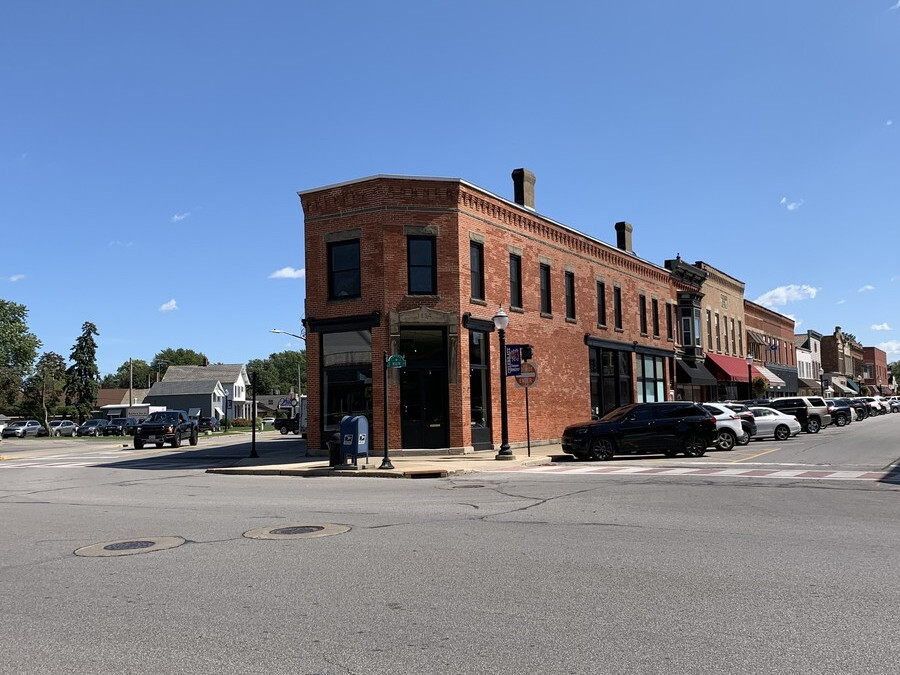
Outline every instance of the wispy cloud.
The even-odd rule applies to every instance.
[[[859,288],[858,291],[860,293],[867,292],[875,290],[875,286],[867,284]]]
[[[22,280],[26,278],[24,274],[15,274],[8,277],[8,281],[14,283]]]
[[[182,221],[187,218],[190,217],[191,213],[190,211],[179,214],[174,214],[171,218],[171,222],[174,223]]]
[[[843,299],[840,300],[836,302],[838,303],[835,304],[841,305],[845,303],[847,301]]]
[[[130,247],[134,244],[131,241],[127,242],[123,242],[119,240],[114,240],[109,242],[108,247]]]
[[[767,307],[782,306],[790,302],[798,301],[811,298],[815,298],[819,289],[808,285],[803,285],[791,284],[772,289],[758,297],[755,302]]]
[[[892,355],[896,355],[900,356],[900,340],[890,340],[878,344],[877,347],[887,353],[888,357],[891,357]]]
[[[880,324],[874,324],[870,326],[870,329],[876,331],[888,331],[892,330],[890,326],[885,322]]]
[[[885,126],[892,126],[893,124],[893,120],[890,119],[886,121]]]
[[[889,280],[892,282],[900,281],[900,276],[894,276]]]
[[[292,267],[285,267],[271,273],[268,278],[273,279],[297,279],[305,277],[305,269],[296,269]]]
[[[173,299],[160,306],[159,311],[162,312],[169,312],[178,309],[177,304],[175,299]]]
[[[789,211],[794,211],[798,209],[803,205],[804,201],[802,198],[798,201],[794,202],[789,202],[786,197],[782,197],[779,204],[785,207]]]
[[[896,10],[900,9],[900,0],[898,0],[898,1],[896,4],[889,8],[891,10]]]

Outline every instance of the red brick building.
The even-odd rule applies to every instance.
[[[520,169],[513,172],[515,200],[510,201],[459,179],[376,176],[301,192],[305,221],[307,287],[306,314],[309,397],[309,448],[321,450],[346,414],[364,414],[369,418],[373,455],[383,449],[384,356],[403,354],[407,367],[388,370],[388,425],[391,451],[434,449],[457,452],[497,448],[501,435],[499,343],[491,320],[501,305],[509,316],[506,344],[532,344],[539,381],[529,392],[531,442],[557,441],[566,425],[604,413],[626,402],[671,399],[677,301],[669,270],[636,257],[632,249],[632,226],[616,223],[617,246],[601,242],[534,212],[534,174]],[[509,440],[513,448],[526,442],[525,391],[508,379]]]
[[[794,341],[795,331],[795,323],[792,318],[748,300],[744,300],[744,316],[747,335],[747,352],[754,357],[754,368],[762,374],[769,384],[766,394],[769,398],[798,394],[798,385],[796,346]]]
[[[887,366],[886,356],[886,352],[876,347],[863,347],[863,383],[869,386],[871,390],[879,394],[888,395],[893,393],[892,382],[888,382],[891,374]]]

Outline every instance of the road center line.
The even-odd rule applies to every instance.
[[[732,461],[731,463],[738,463],[746,461],[774,452],[778,451],[782,448],[773,448],[775,449],[768,450],[748,457]]]

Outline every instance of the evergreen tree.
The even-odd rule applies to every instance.
[[[99,373],[96,361],[96,351],[97,347],[94,336],[100,335],[92,322],[85,322],[82,327],[82,333],[77,339],[69,358],[73,363],[66,372],[66,405],[74,406],[80,424],[90,415],[96,404],[99,385]]]

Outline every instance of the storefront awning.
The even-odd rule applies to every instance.
[[[851,380],[847,380],[847,386],[851,389],[857,394],[859,394],[860,390],[859,386],[855,381]]]
[[[717,380],[722,380],[738,382],[748,382],[748,369],[745,359],[736,357],[707,353],[705,365]]]
[[[818,381],[810,379],[804,378],[797,378],[800,385],[806,388],[813,389],[818,391],[822,389],[822,383]]]
[[[702,363],[677,360],[677,382],[680,384],[690,384],[698,386],[717,386],[717,379],[706,369]]]
[[[844,395],[854,395],[855,393],[853,389],[847,387],[836,381],[831,381],[831,387],[834,388],[835,392]]]
[[[786,385],[785,381],[777,376],[772,371],[765,367],[760,365],[754,365],[753,368],[757,373],[768,381],[770,387],[785,387]]]

